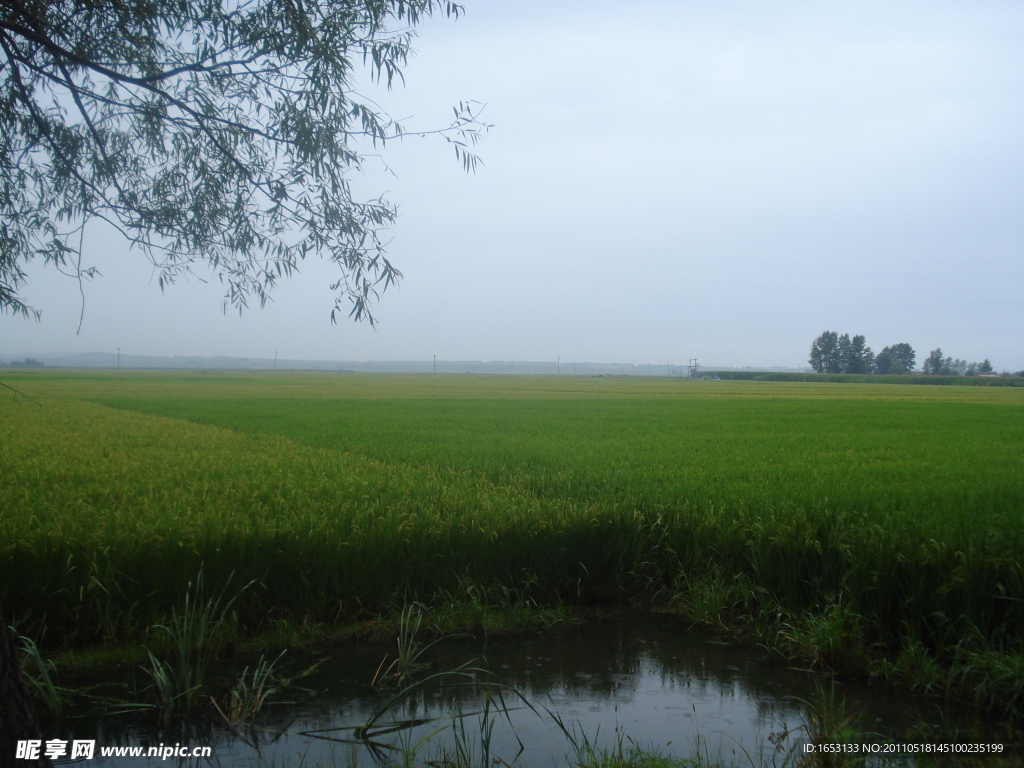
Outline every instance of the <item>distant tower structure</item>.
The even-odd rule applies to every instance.
[[[689,360],[688,367],[688,374],[690,378],[699,378],[699,365],[697,359],[694,358]]]

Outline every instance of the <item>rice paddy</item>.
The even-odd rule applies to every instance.
[[[9,396],[0,401],[0,600],[23,634],[50,650],[138,642],[171,614],[200,568],[211,585],[255,583],[238,596],[232,618],[239,634],[265,633],[277,622],[351,623],[416,602],[431,605],[482,595],[533,605],[671,605],[706,623],[741,626],[817,666],[872,670],[971,691],[994,707],[1020,706],[1024,662],[1024,389],[1015,388],[613,378],[43,371],[5,374],[5,381],[39,403]]]

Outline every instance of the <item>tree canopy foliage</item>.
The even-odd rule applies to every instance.
[[[875,372],[882,374],[890,374],[899,375],[911,373],[914,369],[917,355],[909,343],[899,343],[894,345],[885,347],[878,354],[875,359]]]
[[[360,70],[388,87],[401,80],[416,25],[429,15],[460,16],[461,6],[443,0],[5,0],[0,6],[0,311],[39,316],[21,297],[27,262],[38,257],[80,280],[95,272],[82,265],[82,236],[89,221],[105,220],[147,256],[158,271],[160,287],[193,270],[212,271],[225,286],[225,305],[243,309],[252,298],[264,304],[278,279],[294,272],[302,259],[314,254],[333,261],[339,267],[332,320],[340,309],[373,322],[369,304],[401,274],[386,258],[380,232],[395,220],[396,209],[388,200],[355,200],[347,178],[384,144],[408,131],[353,88]],[[472,101],[455,107],[454,122],[435,132],[449,142],[468,171],[478,162],[469,149],[486,127],[479,119],[480,105]]]
[[[857,335],[852,338],[847,334],[840,336],[837,332],[825,331],[813,341],[810,354],[809,363],[817,373],[874,373],[874,355],[870,347],[866,347],[866,338],[862,335]]]

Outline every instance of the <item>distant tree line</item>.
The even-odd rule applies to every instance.
[[[943,358],[942,348],[936,348],[923,363],[923,373],[927,375],[965,376],[972,376],[995,373],[993,367],[989,360],[985,359],[982,363],[967,363],[966,361],[949,357]]]
[[[815,372],[856,374],[873,373],[893,375],[913,373],[917,353],[907,342],[885,347],[875,356],[863,335],[851,336],[831,331],[825,331],[814,340],[811,347],[809,362]],[[923,364],[922,372],[927,375],[958,376],[974,376],[994,373],[994,369],[988,358],[979,363],[944,357],[940,347],[931,352]]]
[[[910,373],[915,366],[916,353],[908,343],[901,343],[885,347],[876,355],[866,344],[866,339],[862,334],[851,337],[847,334],[840,335],[833,331],[825,331],[812,342],[809,363],[816,373],[848,373],[855,374],[876,373],[892,375]]]
[[[0,367],[19,368],[40,368],[45,367],[44,363],[33,358],[27,357],[23,361],[12,360],[8,363],[0,362]]]

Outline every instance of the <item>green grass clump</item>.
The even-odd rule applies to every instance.
[[[415,601],[437,608],[461,594],[484,615],[488,603],[534,608],[556,604],[607,605],[678,597],[695,618],[721,625],[753,620],[783,646],[824,668],[858,667],[881,655],[896,668],[923,657],[959,674],[954,683],[1005,702],[1024,636],[1024,391],[1014,388],[742,381],[732,382],[536,377],[374,376],[302,374],[71,373],[46,371],[10,374],[11,384],[43,404],[0,400],[0,572],[19,575],[0,584],[0,601],[41,646],[147,641],[154,625],[165,623],[201,567],[210,585],[256,582],[231,608],[238,633],[268,632],[278,622],[339,622],[369,617]]]

